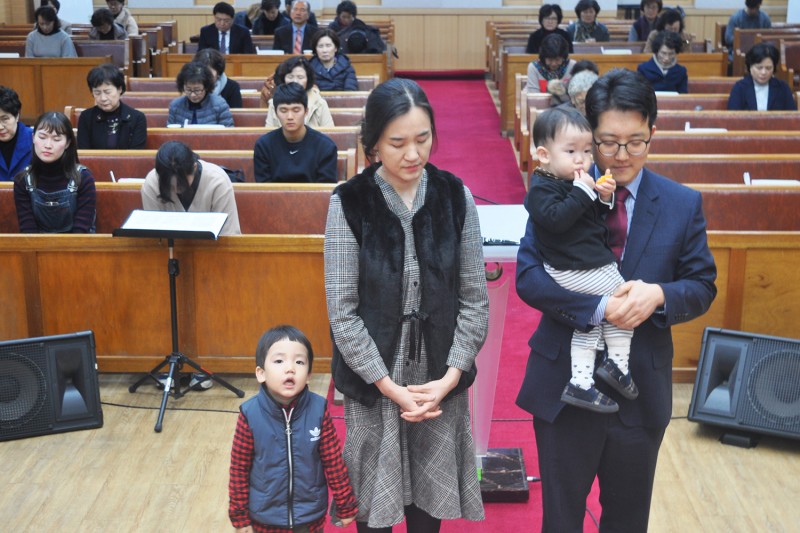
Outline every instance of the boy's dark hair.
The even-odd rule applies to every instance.
[[[680,12],[674,9],[666,9],[658,17],[655,28],[657,31],[661,31],[665,30],[667,25],[673,24],[676,22],[680,22],[680,32],[684,32],[684,19]]]
[[[604,112],[612,110],[638,112],[648,123],[648,127],[652,128],[657,118],[657,101],[655,93],[650,83],[641,74],[625,69],[617,68],[610,71],[598,79],[587,93],[586,102],[586,116],[593,130],[598,126],[599,116]]]
[[[681,52],[683,43],[679,34],[670,31],[662,30],[657,33],[652,42],[651,51],[656,55],[663,45],[676,52],[676,54]]]
[[[90,20],[92,26],[96,28],[100,27],[102,25],[107,24],[112,26],[112,32],[113,30],[113,25],[115,21],[115,18],[112,12],[107,8],[97,8],[93,13]]]
[[[199,62],[193,61],[183,65],[176,79],[176,84],[179,92],[183,93],[185,85],[194,82],[201,82],[207,93],[212,93],[214,86],[213,75],[206,65]]]
[[[578,18],[580,18],[581,13],[586,10],[590,9],[594,9],[596,14],[600,14],[600,6],[596,0],[580,0],[575,8],[575,12]]]
[[[539,10],[538,20],[541,26],[544,19],[555,13],[558,19],[558,24],[560,24],[563,18],[563,14],[562,10],[560,6],[556,4],[543,4]]]
[[[355,3],[349,0],[344,0],[338,4],[336,10],[336,14],[337,18],[342,12],[346,12],[351,14],[355,19],[357,16],[357,8]]]
[[[576,62],[571,72],[570,76],[573,77],[577,74],[582,71],[588,70],[595,73],[599,76],[599,69],[596,63],[590,60],[581,60]]]
[[[286,84],[281,84],[277,86],[273,95],[273,105],[276,112],[280,105],[302,104],[307,110],[308,99],[306,90],[304,90],[302,86],[294,82]]]
[[[762,0],[746,0],[745,2],[745,6],[750,9],[753,9],[762,5]]]
[[[641,0],[640,5],[640,9],[643,11],[646,5],[653,4],[657,4],[660,12],[662,8],[663,10],[663,1],[661,0]]]
[[[361,124],[361,141],[367,156],[373,156],[377,145],[386,127],[396,118],[410,112],[412,108],[417,107],[423,110],[429,118],[431,125],[431,135],[435,144],[436,140],[436,130],[433,110],[425,93],[419,85],[412,80],[403,78],[392,78],[375,88],[368,97],[365,109],[364,119]]]
[[[304,56],[292,56],[292,57],[280,63],[276,69],[274,78],[276,85],[285,84],[285,76],[291,72],[295,68],[299,66],[303,67],[306,72],[307,80],[306,90],[310,90],[315,85],[316,79],[314,71],[309,62]]]
[[[326,28],[318,30],[313,36],[311,43],[312,54],[317,57],[317,52],[316,48],[321,38],[325,37],[329,37],[336,49],[337,53],[341,49],[339,36],[332,30]]]
[[[263,369],[268,351],[274,344],[283,340],[287,340],[300,343],[307,349],[308,355],[308,372],[311,373],[313,362],[313,349],[309,340],[303,332],[293,326],[287,325],[280,325],[267,330],[261,337],[258,343],[255,356],[257,366]]]
[[[777,68],[779,61],[780,55],[777,49],[773,44],[763,42],[755,45],[747,52],[745,59],[746,67],[748,71],[747,74],[749,74],[749,69],[753,66],[768,58],[772,60],[773,68]]]
[[[219,13],[228,15],[232,18],[235,17],[235,11],[234,7],[230,4],[226,2],[219,2],[214,5],[212,13],[215,15]]]
[[[87,76],[87,85],[91,91],[103,84],[108,83],[114,86],[124,94],[126,90],[125,78],[121,71],[114,65],[110,63],[106,63],[92,69]]]
[[[159,148],[155,158],[155,168],[158,179],[160,201],[164,203],[172,203],[171,192],[171,179],[175,177],[178,192],[188,190],[189,186],[187,176],[191,175],[199,158],[187,145],[178,141],[168,141]]]
[[[16,117],[19,115],[22,105],[18,95],[11,87],[0,86],[0,110],[4,111]]]
[[[271,10],[272,8],[277,9],[281,8],[280,7],[280,0],[262,0],[261,3],[261,10],[266,12],[267,11]]]
[[[572,125],[581,131],[592,132],[591,128],[586,118],[576,109],[564,107],[556,107],[547,109],[537,117],[534,124],[533,139],[535,147],[542,146],[554,140],[557,134]]]
[[[565,61],[569,58],[569,44],[565,38],[560,34],[552,33],[544,38],[541,45],[539,53],[539,58],[542,63],[547,59],[561,58]]]
[[[198,51],[194,56],[192,61],[198,62],[216,71],[218,76],[221,76],[225,71],[226,63],[224,55],[216,49],[212,48],[207,48]]]

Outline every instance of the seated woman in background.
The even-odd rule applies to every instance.
[[[358,84],[355,71],[346,55],[339,53],[340,41],[336,33],[329,29],[321,29],[314,34],[311,44],[313,56],[310,63],[315,75],[318,88],[322,91],[340,91],[344,90],[353,91],[358,90]]]
[[[252,32],[255,35],[274,35],[276,29],[291,23],[288,19],[281,14],[279,10],[280,4],[280,0],[262,0],[260,7],[260,15],[253,21]]]
[[[183,65],[176,79],[178,91],[185,94],[170,102],[167,124],[185,125],[190,124],[218,124],[228,127],[234,127],[234,121],[227,102],[220,96],[213,94],[215,84],[211,70],[203,64],[198,62],[191,62]]]
[[[234,235],[241,234],[233,187],[227,174],[222,168],[212,163],[203,161],[186,145],[177,141],[170,141],[163,144],[157,152],[155,160],[155,168],[147,174],[141,190],[142,203],[144,210],[178,212],[210,212],[227,213],[228,217],[221,231],[220,235]]]
[[[655,91],[675,91],[679,93],[688,93],[688,75],[686,67],[678,64],[678,54],[680,53],[682,44],[680,36],[676,33],[669,31],[660,31],[652,41],[652,48],[653,56],[649,60],[638,65],[637,69],[651,84]]]
[[[592,60],[585,60],[576,61],[569,73],[562,78],[550,80],[547,84],[547,92],[552,95],[551,102],[551,107],[571,103],[571,99],[568,88],[573,78],[578,74],[587,69],[597,75],[599,74],[599,70],[597,66]]]
[[[627,39],[629,42],[642,41],[646,41],[651,33],[655,28],[659,13],[663,9],[663,4],[662,0],[641,0],[640,7],[642,14],[631,26]]]
[[[566,30],[569,36],[569,40],[573,42],[601,42],[610,40],[610,35],[606,26],[596,21],[596,18],[600,11],[600,7],[596,0],[580,0],[574,9],[579,20],[569,24]]]
[[[95,102],[95,106],[82,112],[79,119],[77,140],[79,149],[145,149],[147,136],[147,124],[144,114],[122,102],[121,97],[126,91],[125,79],[120,69],[109,63],[91,69],[87,77],[87,83]]]
[[[92,13],[91,22],[93,27],[89,34],[89,39],[96,40],[125,40],[128,36],[126,30],[119,24],[115,22],[115,18],[112,12],[107,8],[99,8]]]
[[[569,59],[568,43],[561,35],[553,34],[545,38],[540,49],[538,60],[533,61],[529,64],[526,90],[528,94],[548,92],[548,83],[552,80],[560,80],[569,75],[575,65],[575,61]]]
[[[25,57],[77,57],[76,50],[69,35],[62,30],[56,12],[52,7],[44,6],[36,9],[35,14],[36,24],[34,30],[28,34],[26,40]]]
[[[254,22],[262,13],[261,7],[260,3],[253,3],[245,10],[236,11],[233,19],[233,23],[247,28],[252,31]]]
[[[70,121],[64,114],[57,112],[46,112],[39,117],[34,125],[33,150],[30,166],[14,178],[14,197],[20,232],[25,233],[94,233],[96,220],[96,194],[94,178],[87,168],[79,164],[76,142]]]
[[[19,114],[22,106],[17,93],[11,88],[0,86],[0,181],[10,181],[30,163],[31,158],[33,129],[19,122]]]
[[[643,49],[646,52],[652,50],[652,42],[656,35],[661,31],[670,31],[679,34],[682,43],[681,52],[687,52],[691,51],[691,46],[693,39],[693,35],[685,31],[684,26],[684,19],[682,13],[675,9],[665,9],[657,19],[655,28],[649,35]]]
[[[308,60],[301,56],[293,56],[282,63],[277,67],[274,77],[274,84],[278,85],[293,82],[297,83],[306,89],[308,100],[305,118],[305,124],[317,129],[323,127],[333,127],[334,123],[326,101],[322,97],[315,83],[315,75]],[[271,98],[270,97],[268,114],[265,125],[269,127],[281,127]]]
[[[526,48],[526,54],[538,54],[544,38],[552,34],[559,34],[569,43],[569,53],[573,53],[573,48],[570,36],[566,31],[558,27],[564,17],[560,6],[556,4],[545,4],[540,7],[538,16],[540,28],[530,34]]]
[[[730,94],[727,109],[732,110],[756,110],[760,111],[797,110],[797,106],[790,88],[787,83],[774,77],[774,73],[779,61],[779,53],[775,46],[769,43],[759,43],[752,47],[745,57],[745,61],[748,72],[743,78],[735,83]]]
[[[583,70],[580,72],[574,73],[569,82],[568,88],[569,104],[563,105],[570,105],[578,110],[581,114],[585,116],[586,112],[585,104],[586,96],[589,90],[599,77],[597,73],[591,70]]]
[[[220,96],[225,100],[231,109],[243,107],[241,91],[239,83],[227,77],[225,73],[226,61],[224,55],[216,49],[211,48],[207,48],[197,52],[192,60],[201,63],[211,70],[214,86],[212,94]]]

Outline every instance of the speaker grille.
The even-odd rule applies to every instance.
[[[45,354],[40,344],[20,345],[11,353],[0,353],[0,427],[6,435],[13,435],[15,429],[24,428],[25,433],[38,429],[46,430],[53,418],[51,402],[47,401],[48,395],[47,382],[41,368],[46,367]]]
[[[766,428],[800,434],[800,351],[787,348],[785,343],[759,339],[752,346],[755,357],[751,360],[756,361],[748,378],[746,389],[749,402],[744,402],[741,421],[746,425],[760,426]]]

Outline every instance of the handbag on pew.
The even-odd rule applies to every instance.
[[[220,168],[222,168],[228,176],[232,183],[245,183],[245,175],[243,169],[231,169],[220,165]]]

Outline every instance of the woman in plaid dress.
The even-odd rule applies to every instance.
[[[475,375],[474,361],[488,330],[488,303],[478,217],[471,194],[458,178],[427,163],[435,135],[433,112],[423,91],[415,82],[397,78],[376,87],[368,99],[361,137],[366,152],[376,163],[338,187],[330,202],[325,243],[325,285],[334,345],[333,373],[336,387],[344,393],[347,434],[344,455],[358,503],[358,532],[389,531],[405,518],[409,532],[438,532],[442,518],[480,520],[484,518],[470,426],[467,391]]]

